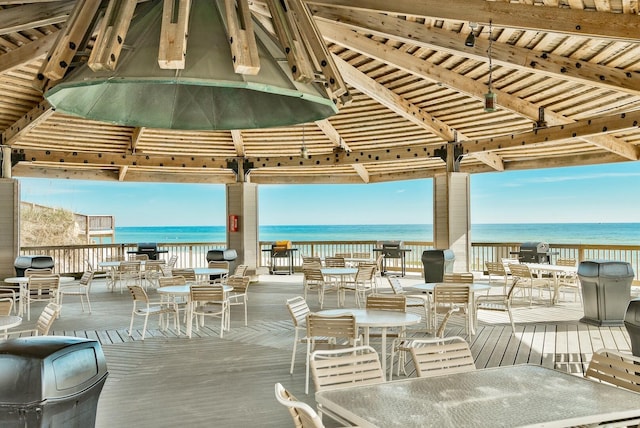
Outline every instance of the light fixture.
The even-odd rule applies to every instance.
[[[320,82],[306,83],[295,81],[288,65],[282,48],[254,18],[254,30],[261,67],[256,75],[235,73],[224,18],[224,4],[220,1],[192,1],[191,7],[184,69],[167,69],[159,67],[158,56],[163,16],[163,1],[154,0],[148,13],[135,15],[125,39],[124,46],[115,70],[99,70],[94,72],[85,64],[73,70],[46,92],[45,97],[58,112],[126,126],[194,130],[220,130],[265,128],[306,123],[324,119],[337,113],[338,109]]]
[[[305,128],[303,124],[302,131],[302,143],[301,150],[300,154],[301,158],[306,159],[310,159],[310,154],[308,151],[308,150],[305,145]]]
[[[489,26],[489,46],[487,52],[488,53],[489,65],[488,93],[485,94],[484,101],[484,112],[494,112],[498,109],[496,108],[497,102],[497,95],[492,92],[492,42],[493,44],[492,35],[492,23],[490,19]]]
[[[465,40],[465,46],[470,47],[474,47],[475,45],[475,38],[474,31],[477,27],[478,24],[470,21],[469,26],[471,30],[469,34]]]

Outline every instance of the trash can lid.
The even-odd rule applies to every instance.
[[[0,405],[37,403],[47,399],[66,397],[80,393],[107,376],[106,361],[100,345],[96,340],[58,336],[36,336],[8,340],[0,343]]]

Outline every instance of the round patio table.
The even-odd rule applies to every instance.
[[[354,315],[358,327],[363,327],[365,331],[365,344],[369,344],[369,328],[381,328],[381,363],[386,377],[386,350],[387,328],[392,327],[403,327],[418,324],[421,320],[421,316],[411,313],[396,311],[361,309],[334,309],[330,310],[323,310],[316,313],[323,315],[335,316],[350,314]]]

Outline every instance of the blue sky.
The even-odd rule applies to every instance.
[[[475,174],[471,176],[471,223],[636,222],[640,222],[640,161],[615,164],[510,172]],[[212,184],[131,183],[20,178],[22,200],[62,208],[89,215],[107,214],[116,216],[116,226],[225,225],[225,185]],[[432,222],[432,179],[360,185],[259,185],[260,225],[300,224],[408,224]]]

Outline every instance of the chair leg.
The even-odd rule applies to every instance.
[[[295,328],[294,337],[294,342],[292,354],[290,369],[290,374],[293,374],[294,369],[296,352],[297,348],[298,338],[299,333],[297,328]]]
[[[146,331],[148,320],[148,312],[145,316],[143,328],[142,339],[144,341],[146,333]]]

